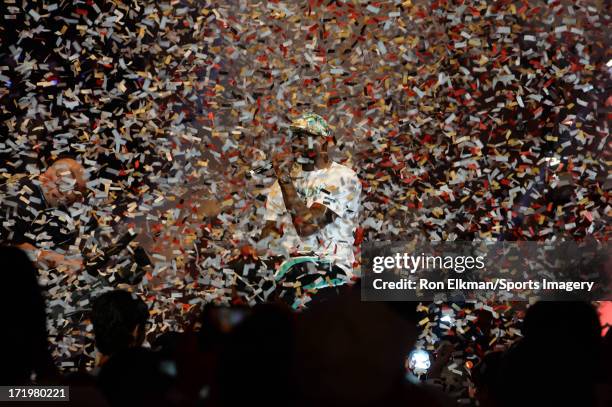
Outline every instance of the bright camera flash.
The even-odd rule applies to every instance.
[[[431,365],[430,355],[426,350],[422,349],[415,349],[409,354],[408,361],[408,366],[414,373],[418,375],[426,373]]]

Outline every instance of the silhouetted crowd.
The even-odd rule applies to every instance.
[[[0,248],[3,279],[0,308],[3,324],[0,348],[0,385],[70,385],[70,403],[61,402],[57,405],[94,406],[356,406],[451,406],[461,404],[430,380],[409,380],[405,363],[419,336],[417,307],[412,303],[361,302],[358,284],[342,288],[337,294],[298,313],[281,303],[260,304],[254,307],[224,307],[208,304],[202,309],[198,324],[184,332],[150,332],[147,325],[149,314],[145,301],[128,291],[118,290],[104,292],[95,299],[89,317],[92,322],[98,356],[94,371],[60,374],[50,354],[47,334],[44,293],[38,283],[36,270],[22,251],[12,248]],[[612,330],[603,338],[597,312],[591,304],[576,302],[539,302],[528,308],[522,326],[523,337],[504,350],[487,353],[470,371],[475,390],[472,404],[487,407],[533,406],[612,406]],[[444,352],[438,351],[438,360],[446,360]]]

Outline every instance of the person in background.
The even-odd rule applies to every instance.
[[[33,261],[48,268],[65,267],[72,270],[82,269],[82,260],[78,258],[69,258],[63,250],[74,241],[76,236],[76,228],[66,210],[71,205],[82,200],[86,190],[86,173],[82,165],[73,158],[62,158],[55,161],[45,172],[34,178],[23,178],[12,184],[8,184],[0,192],[0,244],[18,247],[26,251]]]
[[[108,407],[89,375],[81,376],[76,381],[74,377],[63,377],[55,366],[49,346],[46,324],[46,314],[43,289],[39,285],[37,279],[37,271],[25,253],[16,247],[0,247],[0,261],[3,266],[3,290],[0,294],[0,317],[3,322],[3,330],[0,336],[0,385],[26,386],[35,385],[42,386],[61,385],[70,387],[70,400],[50,404],[54,405],[71,406]]]
[[[104,364],[116,353],[134,347],[140,347],[144,341],[146,324],[149,316],[148,309],[144,301],[132,293],[122,290],[116,290],[103,293],[94,300],[91,316],[96,345],[99,352],[97,363],[98,367]]]
[[[585,302],[549,302],[541,301],[528,308],[524,320],[522,332],[524,337],[515,343],[505,352],[501,362],[496,385],[491,387],[498,393],[493,395],[501,407],[520,406],[596,406],[598,402],[597,385],[606,367],[601,365],[602,357],[601,328],[597,313],[592,304]]]
[[[0,385],[23,385],[44,382],[49,379],[54,380],[58,378],[58,373],[52,360],[47,339],[46,318],[44,297],[38,284],[36,270],[23,251],[13,247],[0,247],[0,260],[3,265],[2,293],[0,295],[0,315],[3,325],[3,329],[0,338]]]

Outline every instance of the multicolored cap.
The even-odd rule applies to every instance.
[[[327,138],[333,136],[330,128],[326,121],[320,116],[316,114],[312,113],[305,113],[300,116],[291,123],[290,128],[293,131],[303,132]]]

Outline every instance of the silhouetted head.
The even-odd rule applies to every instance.
[[[596,390],[595,385],[601,373],[601,330],[597,313],[591,304],[582,302],[539,302],[527,309],[523,328],[524,338],[512,346],[503,356],[501,371],[497,386],[500,392],[499,399],[503,406],[538,406],[543,405],[566,406],[595,406]]]
[[[526,338],[536,341],[550,341],[554,339],[555,343],[565,346],[582,346],[586,347],[599,346],[601,338],[601,326],[597,312],[591,304],[586,302],[551,302],[541,301],[528,308],[525,317],[522,331]]]
[[[134,294],[121,290],[105,292],[94,300],[91,318],[95,334],[96,346],[101,353],[108,356],[131,347],[137,347],[141,345],[144,339],[145,327],[148,317],[148,310],[144,301]]]

